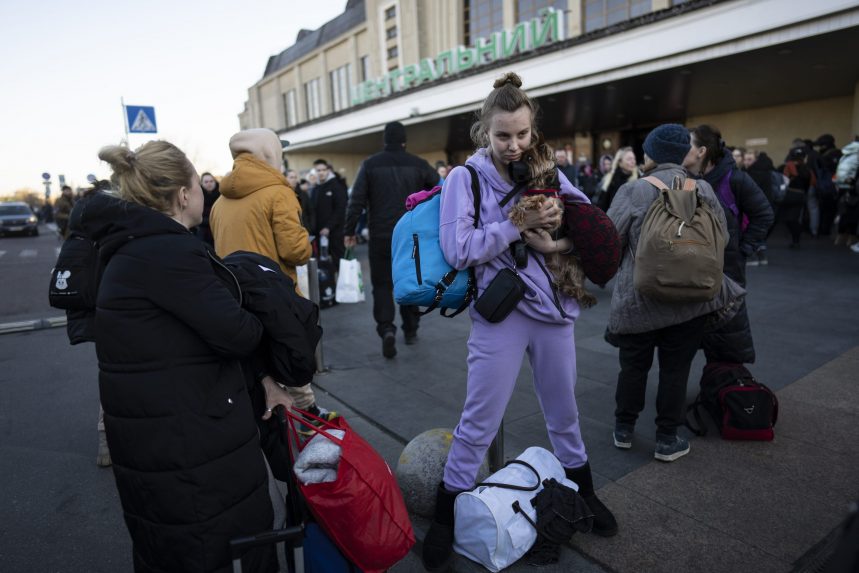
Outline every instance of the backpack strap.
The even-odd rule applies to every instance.
[[[471,178],[471,186],[475,210],[474,227],[478,229],[481,203],[481,198],[479,182],[479,177],[474,167],[470,165],[465,165],[466,169],[469,171]]]
[[[642,179],[646,181],[661,191],[666,191],[670,189],[664,182],[654,176],[647,176]],[[682,186],[682,190],[687,191],[693,191],[697,188],[697,183],[692,177],[686,177]]]

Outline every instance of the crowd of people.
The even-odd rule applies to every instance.
[[[441,250],[455,269],[473,268],[479,294],[486,291],[500,273],[512,268],[524,283],[526,294],[502,321],[490,320],[472,307],[466,398],[437,491],[434,517],[423,544],[423,564],[432,572],[448,565],[454,540],[454,499],[474,486],[478,469],[501,424],[523,357],[528,355],[551,446],[594,518],[593,534],[614,536],[620,528],[611,510],[597,498],[576,402],[575,324],[581,302],[560,290],[543,265],[548,255],[578,256],[572,238],[548,234],[567,216],[561,205],[591,205],[605,212],[619,238],[620,252],[605,339],[620,351],[613,436],[616,448],[631,448],[655,351],[659,366],[654,458],[671,463],[690,452],[690,442],[679,433],[692,361],[700,348],[708,362],[754,363],[756,354],[744,298],[746,265],[767,264],[766,244],[777,217],[787,226],[795,249],[804,230],[814,236],[837,234],[834,242],[859,248],[856,160],[859,141],[838,150],[831,135],[795,142],[778,168],[765,153],[728,147],[715,126],[660,125],[647,135],[640,160],[630,146],[599,158],[595,165],[565,149],[554,150],[540,137],[537,103],[523,90],[520,77],[509,72],[494,83],[470,131],[476,150],[461,166],[433,165],[406,151],[406,128],[397,121],[385,125],[382,150],[363,161],[351,189],[328,161],[319,158],[307,173],[284,169],[282,143],[271,129],[247,129],[227,142],[234,161],[231,172],[219,180],[209,172],[199,175],[185,154],[170,143],[154,140],[133,151],[122,146],[106,146],[98,155],[112,167],[112,193],[93,192],[71,229],[68,222],[74,203],[66,189],[54,209],[63,236],[73,231],[97,241],[99,278],[93,338],[98,353],[103,424],[118,489],[138,571],[212,571],[227,568],[229,539],[274,528],[283,498],[271,489],[272,474],[261,447],[259,424],[270,419],[275,406],[296,407],[328,420],[337,415],[318,405],[308,376],[286,380],[272,369],[267,315],[290,312],[285,300],[260,300],[258,292],[246,293],[224,259],[236,252],[257,253],[299,295],[296,272],[323,243],[336,261],[363,238],[368,239],[374,316],[385,359],[396,357],[396,307],[392,292],[391,237],[409,194],[443,185],[439,225]],[[680,183],[712,214],[718,240],[724,241],[722,286],[707,300],[672,302],[650,298],[636,287],[636,253],[646,215],[661,191]],[[553,174],[555,198],[513,223],[506,197],[517,189],[516,169],[527,153],[531,180]],[[250,571],[273,571],[278,566],[269,548],[250,550],[243,559]],[[419,308],[400,306],[401,325],[406,344],[418,343]],[[524,245],[524,256],[537,264],[523,264],[511,245]],[[715,325],[711,316],[730,306],[732,314]],[[473,188],[480,193],[479,212],[475,208]]]

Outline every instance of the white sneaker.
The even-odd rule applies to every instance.
[[[859,243],[855,243],[849,248],[855,253],[859,253]]]

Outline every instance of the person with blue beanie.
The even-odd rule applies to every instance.
[[[644,178],[621,186],[607,214],[615,225],[620,237],[622,257],[612,297],[609,321],[606,333],[606,341],[619,348],[620,369],[616,392],[614,443],[618,449],[631,449],[637,417],[644,408],[648,374],[653,362],[654,350],[658,350],[659,380],[656,402],[656,445],[654,456],[657,460],[671,462],[688,453],[690,449],[688,440],[676,432],[684,421],[687,382],[692,362],[701,344],[707,314],[719,309],[724,304],[719,298],[706,302],[661,302],[645,296],[634,288],[635,256],[645,216],[661,192]],[[692,148],[689,131],[681,124],[664,124],[649,133],[643,145],[645,155],[644,176],[657,178],[670,188],[675,177],[683,181],[690,176],[681,165]],[[699,180],[693,192],[715,212],[724,230],[726,224],[723,209],[707,181]]]

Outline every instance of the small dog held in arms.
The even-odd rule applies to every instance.
[[[530,184],[531,188],[523,192],[520,199],[509,212],[508,217],[514,223],[521,224],[527,211],[541,209],[546,202],[555,201],[562,207],[555,170],[554,154],[549,146],[543,141],[541,136],[537,144],[528,149],[523,155],[522,160],[528,163],[531,177]],[[585,274],[578,257],[573,253],[553,253],[545,255],[546,266],[552,274],[556,286],[565,294],[576,299],[583,308],[591,308],[598,300],[584,289]],[[560,227],[547,230],[554,238]]]

